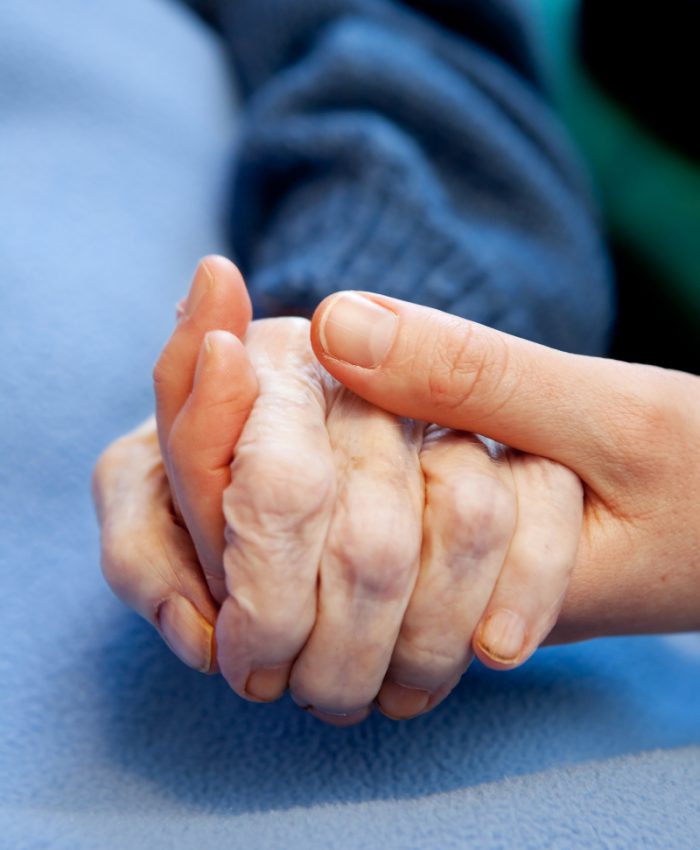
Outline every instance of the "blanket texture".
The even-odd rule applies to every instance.
[[[91,465],[105,444],[146,416],[152,406],[149,373],[198,255],[227,248],[224,198],[236,123],[226,60],[213,34],[191,12],[163,1],[6,0],[0,6],[0,269],[0,404],[0,627],[0,848],[4,850],[105,850],[177,848],[456,848],[673,848],[695,850],[700,846],[700,639],[697,635],[613,640],[541,651],[523,670],[507,675],[472,668],[451,698],[431,715],[402,724],[377,716],[349,731],[323,726],[285,700],[267,707],[244,703],[218,678],[203,678],[181,666],[148,626],[112,598],[99,573],[97,532],[88,487]]]

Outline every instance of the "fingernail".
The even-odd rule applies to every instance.
[[[427,690],[405,686],[392,681],[388,680],[383,684],[378,696],[377,701],[383,713],[394,719],[407,719],[421,713],[426,707],[430,699],[430,694]]]
[[[246,694],[258,701],[269,702],[279,699],[284,693],[287,686],[289,671],[289,664],[268,668],[262,668],[252,672],[249,676],[245,688]]]
[[[177,595],[168,598],[160,606],[156,618],[162,637],[173,652],[187,665],[201,672],[208,672],[211,666],[214,629],[190,602],[182,596]]]
[[[189,317],[195,313],[203,299],[214,283],[214,279],[210,271],[204,263],[200,263],[197,269],[188,295],[184,305],[184,316]]]
[[[227,331],[218,330],[206,332],[204,339],[205,349],[208,356],[215,358],[221,356],[231,336]]]
[[[354,725],[364,720],[370,715],[372,710],[369,706],[350,713],[333,712],[315,707],[310,705],[303,709],[318,719],[335,726],[344,727]]]
[[[183,298],[177,302],[176,307],[176,322],[181,321],[186,315],[186,298]]]
[[[194,386],[198,385],[202,379],[203,370],[208,370],[215,369],[225,355],[225,346],[227,345],[229,334],[225,331],[218,330],[207,332],[204,337],[203,346],[198,357],[195,371]]]
[[[398,330],[398,318],[396,314],[358,293],[341,293],[330,303],[321,320],[319,331],[321,345],[327,354],[336,359],[365,368],[373,368],[381,364],[391,349]]]
[[[517,660],[522,650],[525,639],[525,624],[522,618],[513,612],[502,608],[490,615],[481,629],[477,643],[480,649],[488,656],[496,661],[507,663]]]

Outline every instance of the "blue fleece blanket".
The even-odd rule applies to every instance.
[[[236,697],[220,678],[205,679],[181,666],[147,625],[112,598],[99,573],[97,532],[89,496],[90,469],[102,446],[146,416],[151,406],[149,372],[198,255],[226,248],[221,221],[235,113],[226,66],[215,39],[197,19],[172,4],[155,1],[4,0],[0,7],[0,471],[0,849],[5,850],[124,848],[431,848],[698,848],[700,844],[700,636],[619,639],[541,651],[523,670],[506,675],[473,668],[449,700],[429,716],[398,725],[378,715],[349,731],[325,727],[285,700],[270,706],[249,705]]]

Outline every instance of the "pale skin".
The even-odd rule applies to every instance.
[[[261,701],[278,699],[288,687],[294,700],[319,718],[340,726],[360,722],[376,704],[388,717],[407,718],[431,710],[450,693],[475,655],[494,669],[510,669],[524,662],[551,631],[565,596],[577,554],[583,514],[581,481],[562,464],[485,443],[470,433],[423,425],[422,417],[400,418],[368,403],[330,377],[312,352],[308,321],[291,317],[250,323],[250,305],[238,270],[222,258],[207,258],[199,269],[178,324],[155,369],[158,428],[151,422],[107,448],[95,469],[94,490],[102,531],[103,570],[115,593],[157,627],[172,649],[189,665],[210,673],[220,669],[233,689],[244,698]]]

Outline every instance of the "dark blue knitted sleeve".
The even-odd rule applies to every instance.
[[[611,318],[611,282],[586,184],[535,83],[527,43],[527,30],[517,0],[439,0],[405,3],[382,0],[238,0],[220,3],[218,14],[242,82],[245,101],[243,125],[236,160],[230,224],[235,256],[247,277],[259,316],[310,310],[327,294],[345,288],[373,290],[435,307],[567,350],[599,354],[605,346]]]

